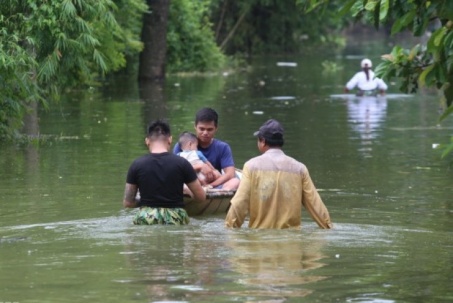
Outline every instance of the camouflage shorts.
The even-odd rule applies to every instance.
[[[133,220],[134,225],[153,225],[157,224],[168,225],[184,225],[189,223],[189,217],[185,209],[181,208],[159,208],[145,207],[141,207]]]

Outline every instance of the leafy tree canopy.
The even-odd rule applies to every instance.
[[[172,0],[170,4],[170,8],[167,38],[167,69],[171,72],[185,72],[198,71],[202,72],[215,70],[224,65],[225,57],[215,42],[214,35],[208,17],[210,0],[195,1],[179,0]]]
[[[306,51],[315,46],[324,45],[335,45],[339,43],[337,32],[342,26],[342,22],[337,12],[340,4],[335,2],[327,3],[323,10],[323,14],[315,14],[305,15],[305,8],[311,4],[305,1],[295,0],[290,1],[272,0],[255,0],[239,1],[223,0],[219,1],[213,0],[210,6],[211,13],[210,17],[213,21],[216,40],[221,49],[228,54],[236,54],[240,53],[250,55],[275,53],[294,53],[302,50]]]
[[[21,124],[21,119],[29,102],[40,102],[44,104],[53,99],[57,99],[59,90],[65,87],[88,83],[110,71],[114,71],[125,65],[125,53],[141,49],[140,43],[132,39],[132,35],[126,30],[120,27],[114,13],[118,7],[110,0],[6,0],[0,2],[0,139],[13,136]],[[143,11],[145,7],[140,0],[125,0],[117,2],[122,5],[127,5],[132,13]]]

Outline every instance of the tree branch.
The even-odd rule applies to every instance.
[[[244,18],[248,12],[248,9],[246,9],[239,18],[236,23],[228,34],[227,36],[220,45],[220,50],[221,48],[222,52],[225,46],[234,34],[237,29]]]

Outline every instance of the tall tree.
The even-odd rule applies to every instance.
[[[149,11],[144,14],[141,38],[144,45],[144,48],[140,55],[139,72],[139,81],[144,82],[158,80],[163,80],[165,77],[165,69],[167,46],[167,29],[170,0],[147,0]]]

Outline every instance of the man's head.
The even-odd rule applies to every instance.
[[[202,108],[196,113],[195,120],[195,125],[194,125],[196,133],[200,146],[204,148],[208,147],[211,143],[217,130],[218,120],[218,115],[214,109],[210,108]]]
[[[197,150],[198,142],[198,140],[195,134],[186,131],[180,134],[179,141],[178,141],[180,146],[182,150]]]
[[[200,109],[196,114],[195,119],[195,126],[200,122],[214,122],[215,127],[219,126],[218,125],[218,115],[216,111],[214,109],[205,107],[207,108],[205,108]]]
[[[147,129],[147,135],[145,141],[147,145],[154,142],[168,142],[170,145],[172,137],[171,136],[171,132],[169,124],[165,121],[160,119],[158,120],[152,121],[149,125]]]
[[[282,147],[284,143],[283,134],[284,136],[284,130],[282,126],[278,121],[274,119],[270,119],[263,124],[254,134],[258,139],[260,143],[261,142],[270,147]]]

